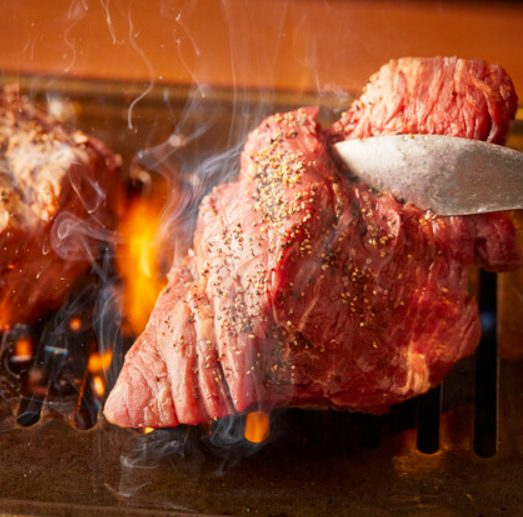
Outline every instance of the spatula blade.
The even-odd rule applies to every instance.
[[[351,173],[378,190],[391,193],[397,198],[414,204],[424,210],[430,209],[441,215],[465,215],[523,208],[523,153],[502,146],[479,141],[447,136],[431,135],[395,135],[349,140],[337,143],[334,148]]]

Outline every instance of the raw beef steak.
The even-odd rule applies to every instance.
[[[308,108],[269,117],[250,135],[242,155],[239,181],[216,187],[202,202],[192,250],[182,267],[172,269],[168,286],[161,294],[147,327],[127,356],[122,372],[104,407],[108,421],[124,427],[162,427],[198,423],[238,412],[286,406],[342,409],[380,414],[394,404],[424,392],[438,383],[457,360],[474,352],[481,331],[475,302],[467,293],[468,268],[475,263],[498,271],[521,266],[513,225],[504,213],[470,217],[439,217],[410,205],[401,205],[388,194],[373,192],[365,185],[341,176],[332,162],[326,136],[316,122],[317,109]],[[468,125],[479,119],[507,129],[515,108],[507,107],[489,112],[487,101],[468,111]],[[416,74],[415,62],[424,69],[428,61],[411,61],[408,80],[430,81],[428,74]],[[424,88],[417,88],[405,101],[419,105],[428,101]],[[339,122],[329,134],[331,140],[352,136]],[[432,71],[444,74],[456,61],[435,60]],[[405,83],[398,79],[388,82],[389,89]],[[400,132],[401,120],[394,126],[392,114],[388,122]],[[369,125],[377,120],[370,106]],[[394,116],[403,119],[405,109],[398,109]],[[399,73],[393,63],[389,74]],[[511,84],[504,75],[500,84]],[[464,86],[457,95],[468,95]],[[505,98],[516,98],[512,90]]]

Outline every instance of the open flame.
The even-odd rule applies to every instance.
[[[11,359],[14,362],[23,362],[30,361],[33,357],[32,345],[30,341],[27,337],[22,337],[16,342],[15,346],[14,353]]]
[[[155,256],[155,237],[157,232],[159,215],[162,205],[154,196],[148,199],[138,199],[132,202],[121,224],[119,230],[122,241],[117,257],[117,265],[125,284],[125,289],[123,302],[126,319],[131,331],[135,334],[139,334],[144,328],[161,290],[165,284],[165,279],[161,278]]]
[[[113,354],[111,350],[107,350],[101,353],[93,352],[89,357],[88,366],[88,370],[92,376],[92,380],[91,382],[93,391],[100,399],[105,395],[106,389],[106,381],[103,372],[110,367]]]
[[[95,352],[90,355],[88,363],[88,370],[93,374],[99,374],[105,370],[110,367],[112,359],[112,350],[107,350],[102,353]]]
[[[95,375],[92,382],[93,389],[97,396],[101,398],[105,393],[105,384],[102,378],[98,375]]]
[[[268,438],[270,430],[270,419],[269,414],[263,411],[258,411],[247,414],[244,436],[246,439],[252,443],[260,443],[264,441]]]
[[[75,316],[70,319],[69,323],[69,327],[71,331],[76,332],[80,331],[82,328],[82,321],[79,317]]]

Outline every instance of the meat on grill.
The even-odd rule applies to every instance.
[[[90,234],[100,238],[115,220],[121,192],[120,158],[111,152],[100,142],[78,131],[70,131],[26,101],[14,87],[0,90],[0,246],[0,329],[6,329],[17,323],[25,323],[47,311],[60,306],[74,281],[89,267],[96,255],[96,244],[90,240]]]
[[[474,352],[481,332],[476,303],[467,292],[468,270],[474,263],[498,271],[521,266],[513,225],[505,213],[463,217],[441,217],[398,202],[386,193],[375,193],[364,184],[341,176],[330,158],[328,141],[381,132],[426,131],[502,140],[515,110],[515,94],[504,71],[479,61],[411,59],[388,63],[371,82],[366,92],[326,135],[316,122],[317,108],[307,108],[267,118],[250,136],[243,151],[239,181],[216,187],[201,203],[193,248],[182,266],[171,270],[168,286],[161,294],[146,329],[126,356],[125,364],[104,408],[108,421],[123,427],[165,427],[202,422],[239,412],[282,406],[341,409],[381,414],[392,405],[424,392],[439,382],[456,361]],[[451,103],[468,106],[443,122]]]
[[[404,58],[390,62],[371,77],[362,95],[329,131],[335,140],[392,134],[439,134],[487,141],[495,143],[503,143],[517,108],[517,98],[511,79],[500,65],[488,63],[482,60],[466,60],[453,57],[438,57],[434,58]]]

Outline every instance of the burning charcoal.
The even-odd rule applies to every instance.
[[[30,321],[43,314],[60,306],[75,280],[95,261],[101,241],[108,240],[119,210],[121,189],[120,159],[100,142],[78,131],[71,131],[36,109],[14,89],[0,90],[0,149],[1,157],[0,186],[0,245],[2,249],[0,285],[0,329],[7,329],[17,323]]]
[[[97,275],[93,274],[81,292],[72,293],[58,311],[42,320],[40,329],[36,324],[31,326],[34,336],[30,343],[34,352],[26,367],[27,371],[25,381],[22,386],[22,400],[18,410],[18,423],[25,426],[34,424],[50,415],[63,415],[71,423],[82,429],[92,427],[96,422],[101,402],[104,397],[112,358],[112,349],[114,329],[107,321],[102,322],[101,318],[110,319],[113,324],[118,325],[118,319],[105,290],[111,286],[106,269],[101,263]],[[23,342],[29,340],[24,336],[16,341],[15,352],[22,353],[27,347]],[[97,333],[94,329],[99,325],[105,328]],[[96,306],[103,303],[103,308]]]
[[[391,62],[373,80],[364,93],[327,135],[316,123],[317,109],[307,108],[269,117],[250,135],[242,155],[239,181],[216,187],[202,202],[192,248],[183,265],[172,270],[144,332],[127,355],[123,369],[104,409],[107,420],[123,427],[165,427],[200,423],[229,415],[278,407],[329,408],[378,414],[439,384],[456,361],[475,352],[481,332],[476,303],[467,290],[469,268],[475,264],[499,271],[522,266],[512,221],[505,213],[443,218],[369,189],[367,185],[341,176],[330,157],[329,140],[372,134],[418,130],[503,141],[516,108],[516,96],[509,78],[502,69],[476,60],[438,59]],[[483,128],[480,132],[467,133],[467,128]],[[379,443],[379,428],[371,444]]]

